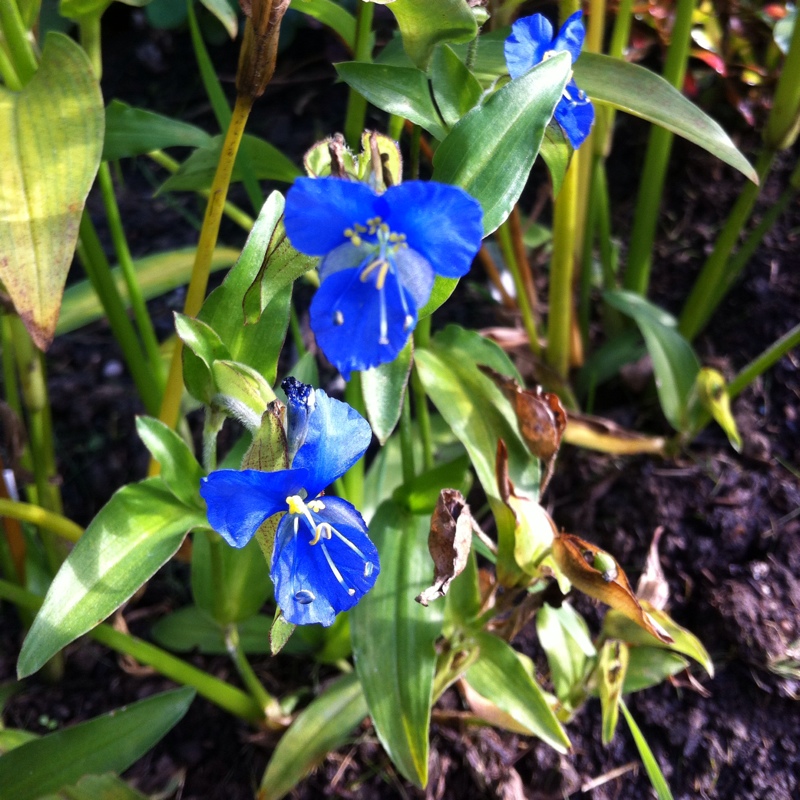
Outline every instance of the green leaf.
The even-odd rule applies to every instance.
[[[629,648],[625,643],[611,640],[604,643],[600,653],[595,674],[598,682],[598,692],[601,702],[602,724],[601,740],[604,745],[608,745],[614,737],[618,721],[619,711],[619,705],[629,662]]]
[[[437,140],[443,140],[448,132],[431,98],[430,87],[425,73],[419,69],[374,63],[353,62],[335,64],[337,72],[343,81],[377,107],[387,112],[407,119],[425,129]]]
[[[560,125],[552,120],[547,127],[540,148],[540,153],[548,168],[552,179],[554,196],[558,195],[573,153],[573,149]]]
[[[176,552],[188,531],[207,524],[204,514],[180,503],[168,489],[161,478],[153,478],[125,486],[117,491],[91,522],[55,577],[25,640],[18,660],[18,672],[20,679],[36,672],[56,653],[73,640],[90,630],[116,610]]]
[[[162,295],[189,282],[196,252],[194,247],[156,254],[133,260],[139,285],[146,300]],[[103,317],[105,313],[96,292],[87,279],[70,285],[65,291],[56,331],[57,335],[68,333]],[[235,263],[240,252],[235,248],[218,247],[214,252],[210,269],[212,273],[228,268]],[[119,267],[113,267],[111,273],[124,304],[129,307],[130,303],[123,274]]]
[[[291,8],[313,17],[323,24],[333,29],[345,43],[351,51],[355,49],[356,21],[354,16],[331,0],[292,0]]]
[[[538,65],[525,75],[507,84],[490,96],[482,106],[473,109],[454,126],[434,155],[434,180],[461,186],[481,203],[484,213],[484,231],[487,235],[495,230],[508,216],[521,194],[555,108],[561,97],[570,75],[570,57],[566,54],[560,53]]]
[[[452,488],[460,491],[466,498],[471,484],[471,475],[469,471],[470,462],[468,456],[464,455],[455,460],[436,466],[415,476],[413,480],[398,487],[393,494],[393,501],[415,514],[433,514],[441,489]]]
[[[696,144],[735,168],[754,182],[758,183],[757,174],[721,127],[659,75],[638,65],[600,54],[584,52],[573,66],[575,81],[593,100],[610,105],[656,124]]]
[[[39,738],[39,736],[26,730],[0,728],[0,756],[28,742]]]
[[[211,401],[213,406],[221,408],[230,416],[238,420],[250,430],[257,429],[267,405],[275,399],[275,395],[269,383],[260,373],[244,364],[228,360],[218,360],[213,363],[211,371],[216,391]]]
[[[0,757],[0,797],[4,800],[35,800],[66,785],[73,784],[86,774],[124,771],[155,745],[185,714],[195,695],[194,689],[184,688],[162,693],[61,731],[47,735],[26,744]]]
[[[353,730],[367,714],[367,707],[361,687],[355,675],[351,674],[337,680],[301,712],[279,742],[263,776],[258,795],[258,800],[279,800],[287,794],[318,764],[322,762],[328,753],[344,745],[348,740]]]
[[[723,375],[717,370],[710,368],[702,368],[698,373],[694,392],[699,408],[692,408],[691,418],[691,427],[696,430],[704,426],[706,416],[702,410],[710,414],[726,434],[731,445],[737,452],[741,452],[742,446],[742,439],[730,406],[730,396],[727,384]]]
[[[87,196],[100,163],[104,122],[102,97],[89,60],[82,48],[62,33],[49,33],[39,69],[22,91],[16,94],[0,86],[0,122],[4,150],[0,169],[0,279],[36,345],[43,350],[49,346],[54,335],[65,281],[77,241],[79,223]]]
[[[183,351],[183,376],[186,387],[190,394],[205,403],[210,405],[216,392],[216,387],[211,369],[216,360],[230,360],[230,353],[218,334],[207,324],[199,320],[179,313],[175,313],[175,326],[177,334],[187,349]]]
[[[613,307],[634,319],[644,338],[647,349],[652,361],[660,404],[666,418],[673,427],[681,433],[689,430],[688,407],[700,367],[697,357],[688,341],[678,332],[676,320],[669,314],[637,294],[624,291],[604,292],[604,299]]]
[[[66,787],[59,793],[40,798],[38,800],[149,800],[146,796],[137,791],[113,774],[105,774],[103,775],[87,775],[72,786]]]
[[[160,464],[161,470],[160,475],[167,488],[174,494],[176,498],[188,506],[195,506],[203,511],[205,507],[199,493],[200,480],[205,473],[187,444],[178,434],[159,420],[152,417],[142,416],[136,418],[137,432],[154,459]]]
[[[286,620],[281,609],[276,607],[275,616],[269,632],[270,654],[274,656],[281,652],[289,641],[297,626],[291,623]]]
[[[242,549],[233,548],[220,541],[213,545],[207,532],[198,531],[193,538],[191,573],[191,586],[195,603],[221,625],[243,622],[255,616],[272,592],[268,566],[255,538]],[[214,580],[215,565],[221,575],[222,591],[215,591]],[[212,565],[212,559],[216,559],[218,564]]]
[[[431,564],[427,548],[430,520],[423,516],[413,516],[390,500],[380,506],[370,524],[370,533],[380,553],[381,571],[375,586],[350,613],[352,639],[357,671],[379,739],[399,771],[416,786],[425,787],[428,775],[428,737],[436,656],[434,643],[441,630],[441,610],[434,607],[424,608],[413,599],[430,584]]]
[[[452,294],[458,284],[458,279],[454,278],[449,278],[437,275],[435,279],[433,288],[429,299],[425,305],[419,310],[418,315],[420,320],[429,316],[446,302]]]
[[[235,10],[227,0],[200,0],[201,4],[214,16],[218,19],[225,29],[231,39],[235,38],[238,31],[238,18]]]
[[[442,45],[435,50],[430,71],[431,84],[437,106],[448,127],[452,127],[481,100],[482,92],[481,85],[451,48],[446,45]]]
[[[411,368],[413,346],[411,337],[395,360],[361,373],[362,391],[368,419],[373,431],[383,446],[394,430],[400,418]]]
[[[683,671],[689,664],[688,660],[674,652],[660,647],[637,646],[629,648],[629,659],[623,689],[624,694],[634,693],[659,684],[671,676]]]
[[[426,70],[435,45],[441,42],[468,42],[475,38],[478,32],[475,18],[466,0],[436,0],[435,4],[428,0],[396,0],[387,6],[397,19],[405,51],[414,64],[421,69]]]
[[[168,191],[198,191],[210,189],[221,154],[224,137],[220,135],[212,138],[209,143],[195,150],[181,165],[177,172],[168,178],[158,190],[158,194]],[[262,139],[245,134],[242,145],[247,147],[248,167],[257,179],[273,180],[290,183],[302,173],[291,161],[276,148]],[[231,180],[235,183],[243,180],[245,170],[240,149]]]
[[[198,127],[143,109],[133,107],[114,98],[105,109],[105,135],[102,158],[108,161],[134,156],[173,146],[186,146],[196,148],[209,145],[212,137]]]
[[[151,630],[152,637],[159,645],[175,652],[190,652],[195,650],[207,655],[224,655],[228,652],[226,646],[223,627],[196,606],[187,606],[159,619]],[[257,615],[237,624],[240,643],[245,653],[256,655],[270,654],[269,636],[272,619],[264,615]]]
[[[466,680],[476,691],[559,752],[566,753],[571,745],[567,736],[548,703],[544,693],[520,660],[515,650],[503,640],[484,632],[478,632],[475,637],[480,650],[479,659],[467,669]]]
[[[658,763],[642,733],[622,699],[619,704],[630,730],[651,783],[657,793],[659,800],[673,800],[673,796],[665,779]]]

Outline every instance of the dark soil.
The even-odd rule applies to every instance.
[[[612,551],[633,580],[639,575],[655,530],[664,527],[659,550],[670,589],[669,612],[703,641],[715,662],[714,680],[693,669],[702,693],[684,676],[628,698],[629,706],[659,761],[677,799],[712,798],[719,800],[792,800],[800,795],[800,684],[769,669],[800,637],[800,421],[800,362],[795,351],[735,400],[734,411],[747,445],[738,457],[713,425],[676,460],[615,459],[565,447],[547,497],[557,524]],[[295,792],[296,798],[525,798],[551,800],[572,796],[635,800],[653,795],[624,722],[610,747],[600,745],[600,704],[591,700],[567,728],[575,750],[562,758],[540,742],[493,729],[464,727],[435,712],[431,732],[430,783],[423,793],[399,778],[366,722],[354,735],[352,744],[329,757]],[[116,488],[145,474],[146,456],[132,425],[140,408],[108,328],[99,323],[58,339],[49,354],[50,383],[67,514],[85,524]],[[127,775],[142,789],[153,792],[180,776],[182,800],[250,800],[276,742],[198,698],[183,721]],[[800,274],[797,270],[800,207],[796,201],[749,264],[744,276],[696,344],[702,360],[731,375],[798,321]],[[655,301],[677,311],[742,181],[696,148],[678,142],[653,269]],[[172,686],[169,682],[84,639],[66,650],[66,673],[58,684],[34,675],[5,707],[4,724],[45,733],[50,723],[66,726]],[[125,28],[141,14],[114,6],[109,16],[106,94],[207,125],[210,119],[185,35]],[[255,129],[296,159],[315,139],[332,132],[320,119],[342,124],[345,94],[328,65],[341,54],[323,31],[305,30],[289,50],[256,114]],[[121,199],[136,255],[192,242],[194,236],[173,208],[176,202],[191,213],[202,212],[191,198],[153,205],[143,169],[128,171]],[[170,564],[125,613],[128,624],[141,636],[159,615],[188,601],[185,565]],[[330,679],[333,671],[287,660],[253,659],[269,690],[281,694]],[[11,680],[22,631],[11,606],[5,604],[0,619],[0,680]],[[644,400],[620,383],[601,393],[599,413],[630,421]],[[227,659],[195,656],[189,660],[225,680],[238,681]],[[161,331],[166,335],[172,310],[182,306],[178,293],[152,306]],[[619,170],[631,169],[641,128],[631,124],[628,149],[614,156]],[[546,664],[531,632],[524,631],[516,644],[534,658],[546,683]],[[235,49],[219,47],[211,53],[229,84],[235,68]],[[624,234],[634,197],[618,197],[616,229]],[[765,186],[762,209],[775,200],[787,172],[783,169]],[[666,431],[654,410],[648,417],[636,416],[637,427]],[[585,598],[573,600],[595,626],[601,611]],[[463,707],[453,690],[442,701],[446,709]],[[224,229],[224,240],[241,244],[240,232]]]

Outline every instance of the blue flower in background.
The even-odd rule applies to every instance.
[[[573,64],[580,55],[585,33],[581,20],[582,12],[578,11],[569,17],[554,38],[552,25],[543,15],[537,14],[519,20],[513,24],[511,35],[506,39],[504,49],[507,67],[512,80],[523,75],[556,52],[568,51]],[[574,148],[579,148],[590,132],[594,119],[594,111],[591,101],[571,78],[566,87],[562,98],[556,108],[554,116]]]
[[[338,497],[321,496],[322,491],[362,457],[373,436],[369,424],[347,404],[328,397],[326,393],[289,378],[281,384],[287,395],[287,436],[291,468],[272,472],[224,470],[215,471],[202,481],[200,492],[207,504],[209,524],[231,545],[240,549],[248,543],[265,520],[275,514],[285,512],[277,528],[270,572],[275,588],[275,598],[287,621],[296,624],[320,623],[329,627],[339,612],[353,607],[374,584],[380,571],[377,550],[368,537],[365,522],[353,505]]]
[[[457,279],[467,273],[482,240],[482,211],[478,202],[458,187],[431,182],[410,181],[377,194],[366,184],[335,178],[299,178],[288,192],[285,211],[285,226],[293,247],[304,253],[323,257],[319,270],[321,285],[310,306],[311,327],[322,350],[347,380],[352,370],[365,370],[393,360],[406,343],[417,322],[419,309],[428,302],[436,275]]]

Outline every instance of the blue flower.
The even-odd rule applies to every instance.
[[[291,468],[272,472],[224,470],[215,471],[202,481],[200,492],[207,504],[209,524],[233,547],[243,548],[266,519],[276,514],[285,513],[277,528],[270,572],[275,588],[275,598],[287,621],[296,624],[320,623],[329,627],[339,612],[353,607],[374,584],[380,571],[377,550],[368,537],[363,517],[351,504],[337,497],[322,496],[322,491],[360,459],[370,444],[372,432],[368,423],[349,406],[289,377],[282,385],[287,395],[287,437]]]
[[[366,184],[335,178],[299,178],[286,195],[285,226],[293,247],[304,253],[323,257],[319,270],[321,285],[310,306],[310,322],[320,348],[347,380],[352,370],[365,370],[393,360],[402,349],[417,322],[419,310],[429,299],[436,274],[455,279],[467,273],[482,240],[482,211],[478,202],[458,187],[431,182],[410,181],[377,194]]]
[[[506,39],[504,49],[507,67],[512,80],[523,75],[556,52],[564,51],[569,52],[573,64],[579,57],[585,34],[581,20],[582,12],[578,11],[569,17],[554,38],[552,25],[543,15],[538,14],[518,20],[512,27],[512,34]],[[578,149],[589,134],[594,120],[594,109],[588,97],[571,79],[567,85],[554,115],[573,147]]]

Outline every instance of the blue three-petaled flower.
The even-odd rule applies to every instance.
[[[552,25],[543,15],[539,14],[520,19],[513,24],[511,34],[505,41],[504,50],[507,67],[512,80],[523,75],[556,52],[565,51],[569,53],[573,64],[579,58],[585,34],[581,20],[582,12],[578,11],[568,18],[554,38]],[[554,116],[574,148],[579,148],[590,132],[594,119],[594,108],[586,95],[571,78],[555,110]]]
[[[459,187],[432,182],[410,181],[378,193],[364,183],[335,178],[299,178],[287,194],[284,223],[292,245],[303,253],[323,257],[319,270],[321,285],[310,306],[310,322],[320,348],[347,380],[351,371],[368,369],[393,360],[404,347],[417,322],[418,313],[430,297],[436,275],[457,279],[467,273],[482,240],[482,211],[479,203]]]
[[[269,472],[253,470],[216,470],[202,481],[200,491],[207,505],[208,523],[231,545],[241,549],[269,516],[285,512],[277,528],[270,572],[275,589],[275,598],[287,621],[296,624],[318,623],[331,626],[337,613],[353,607],[375,583],[379,572],[378,552],[368,537],[365,522],[354,506],[339,497],[321,496],[322,491],[357,462],[368,448],[372,434],[369,424],[347,404],[328,397],[326,393],[289,378],[282,385],[287,395],[287,438],[290,469]]]

